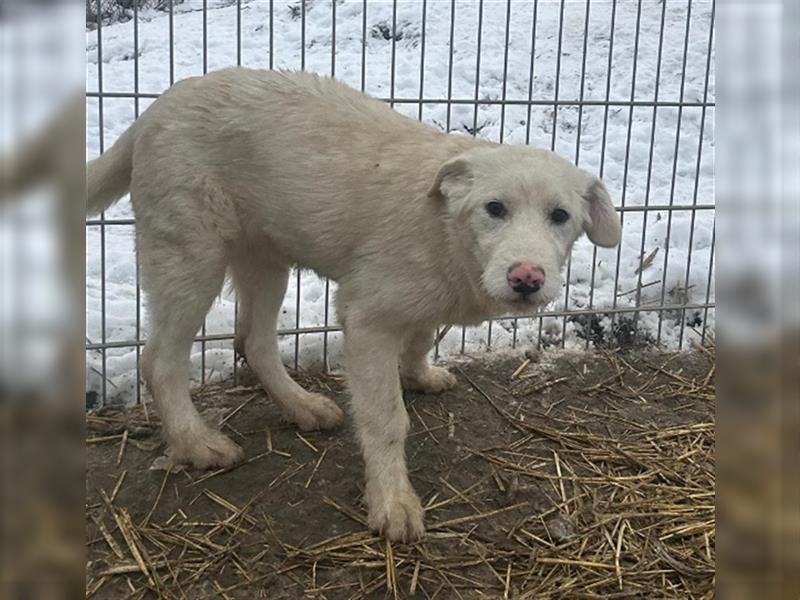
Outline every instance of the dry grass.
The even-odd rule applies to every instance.
[[[266,452],[251,455],[248,462],[285,461],[278,476],[261,488],[207,487],[237,473],[159,474],[160,488],[152,504],[131,508],[117,498],[131,479],[122,456],[133,448],[148,451],[155,418],[140,409],[89,415],[89,448],[109,446],[107,455],[121,464],[108,490],[90,480],[89,535],[87,596],[145,598],[383,598],[711,598],[714,592],[714,350],[704,347],[688,360],[703,365],[687,373],[687,359],[660,355],[628,356],[610,352],[592,360],[593,380],[569,359],[557,370],[533,369],[530,359],[503,367],[505,381],[497,382],[460,367],[459,379],[476,397],[475,409],[499,423],[490,440],[460,433],[464,426],[453,409],[411,408],[414,429],[408,447],[424,437],[433,445],[457,444],[454,469],[436,470],[426,465],[430,492],[423,497],[428,531],[424,541],[412,546],[391,545],[365,530],[364,507],[314,487],[317,478],[333,469],[338,449],[287,428],[266,430]],[[293,518],[291,505],[281,517],[268,502],[296,476],[298,486],[318,494],[320,520],[298,534],[275,523]],[[248,409],[256,390],[211,387],[200,394],[236,396],[222,420],[228,425]],[[345,532],[325,539],[325,525],[336,517],[352,523]],[[318,378],[312,387],[337,386],[328,378]],[[237,431],[244,438],[254,433]]]

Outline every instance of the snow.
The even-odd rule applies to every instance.
[[[241,1],[241,64],[251,67],[303,69],[331,75],[335,47],[335,76],[354,87],[363,89],[376,97],[398,99],[394,109],[441,128],[498,141],[548,147],[602,177],[619,207],[712,205],[714,201],[714,108],[699,105],[714,101],[714,58],[708,56],[712,9],[711,2],[663,3],[655,1],[616,3],[609,74],[612,2],[591,2],[588,21],[585,2],[513,1],[506,40],[507,3],[486,0],[479,20],[479,3],[459,0],[452,16],[450,2],[430,0],[426,3],[424,50],[421,1],[396,2],[368,1],[364,36],[364,2],[307,0],[304,20],[300,2]],[[714,298],[712,267],[714,210],[625,210],[621,248],[596,250],[585,238],[575,245],[563,296],[548,311],[636,307],[638,285],[642,283],[640,305],[704,303]],[[159,94],[174,80],[237,64],[237,2],[209,0],[205,21],[201,1],[188,1],[174,7],[172,63],[169,14],[151,10],[139,12],[137,65],[132,21],[102,27],[102,63],[98,63],[98,31],[86,32],[87,90],[97,92],[102,68],[102,91]],[[136,272],[132,226],[106,226],[105,239],[106,341],[117,342],[137,339]],[[703,326],[713,329],[713,311],[666,311],[659,327],[659,312],[617,314],[613,321],[636,319],[641,335],[671,349],[698,336],[683,323],[707,319]],[[297,280],[292,278],[279,323],[282,329],[323,326],[325,322],[325,282],[305,272],[299,277],[299,318]],[[136,108],[133,98],[105,98],[103,104],[103,132],[99,127],[99,101],[91,96],[87,100],[87,159],[99,155],[101,132],[106,148],[134,119]],[[544,343],[584,349],[583,319],[546,318],[517,321],[516,345],[536,345],[540,332]],[[100,227],[87,227],[86,334],[91,343],[102,341]],[[108,349],[106,365],[109,402],[135,399],[136,350]],[[315,333],[298,336],[285,335],[280,343],[285,363],[307,368],[322,366],[324,335]],[[465,331],[463,349],[469,353],[510,348],[513,340],[513,321],[506,319],[487,325]],[[230,376],[233,359],[231,340],[208,342],[204,362],[200,343],[192,356],[197,379],[203,362],[207,379]],[[206,334],[231,334],[234,326],[234,298],[226,290],[207,316]],[[87,351],[87,390],[102,388],[102,353]],[[462,351],[462,330],[454,327],[440,343],[439,354],[446,357]],[[341,362],[341,333],[330,333],[327,340],[327,362],[334,368]],[[460,100],[509,100],[507,105],[431,102],[420,105],[417,100],[449,97]],[[127,198],[105,213],[109,220],[132,217]],[[146,340],[147,308],[141,297],[141,337]],[[603,316],[595,325],[609,335],[613,320]],[[562,101],[584,100],[584,107],[549,104],[555,97]],[[651,263],[638,275],[639,262],[656,251]],[[452,74],[449,78],[451,18],[453,19]],[[536,9],[533,79],[530,71]],[[137,110],[143,111],[153,99],[141,98]],[[274,30],[274,53],[270,55],[270,29]],[[634,105],[655,100],[663,106]],[[331,33],[335,7],[335,40]],[[393,18],[398,34],[392,39]]]

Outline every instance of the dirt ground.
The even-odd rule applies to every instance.
[[[710,349],[681,354],[603,352],[591,355],[510,356],[449,365],[458,378],[458,387],[439,396],[405,393],[412,426],[406,449],[412,480],[426,508],[427,537],[415,546],[390,545],[364,529],[362,463],[350,424],[334,432],[301,433],[280,421],[277,409],[254,383],[208,386],[195,392],[195,401],[209,420],[218,423],[245,448],[246,463],[226,472],[169,472],[156,468],[163,452],[152,407],[105,408],[87,415],[87,596],[98,598],[342,598],[711,598],[714,584],[714,357]],[[347,395],[342,377],[298,374],[305,387],[325,393],[346,407]]]

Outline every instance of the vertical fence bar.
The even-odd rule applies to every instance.
[[[526,137],[525,141],[526,145],[530,145],[531,134],[533,95],[533,86],[535,75],[535,58],[537,29],[538,11],[538,0],[534,0],[533,7],[531,34],[531,54],[529,76],[526,129]],[[513,326],[515,339],[517,334],[518,324],[518,319],[514,318]],[[538,348],[541,335],[541,319],[539,319],[539,334],[537,344]]]
[[[445,129],[448,134],[451,130],[452,116],[452,101],[453,79],[454,57],[454,38],[456,14],[456,5],[455,0],[451,0],[450,7],[450,22],[448,55],[448,76],[447,87],[446,110],[446,118]],[[466,333],[466,327],[461,326],[461,353],[465,353]]]
[[[336,0],[332,0],[331,5],[331,16],[332,20],[331,31],[331,65],[330,67],[331,77],[335,77],[336,73]]]
[[[427,5],[427,0],[422,0],[421,29],[421,35],[420,66],[419,89],[419,95],[418,118],[419,122],[423,120],[423,109],[424,87],[426,40],[426,27]],[[437,350],[438,348],[438,341],[437,343]]]
[[[588,33],[590,10],[590,2],[587,0],[585,9],[582,53],[581,72],[578,109],[578,119],[576,139],[575,162],[577,167],[580,162],[580,148],[581,140],[583,111],[585,92],[586,65],[588,46]],[[571,272],[572,260],[572,252],[570,252],[568,259],[566,280],[565,283],[565,294],[564,311],[567,312],[569,307],[569,296]],[[563,319],[561,341],[562,348],[565,348],[566,342],[566,333],[567,315],[565,314]]]
[[[559,16],[558,35],[556,59],[556,70],[554,84],[554,90],[553,113],[551,139],[551,151],[555,152],[557,137],[557,128],[558,116],[561,68],[561,62],[563,42],[563,32],[564,20],[565,0],[561,0],[559,7]],[[541,348],[542,340],[543,319],[540,316],[539,323],[537,348]],[[570,276],[571,260],[568,263],[566,277],[567,283]],[[564,308],[566,309],[566,297]]]
[[[611,79],[616,18],[617,0],[612,0],[612,9],[610,22],[609,47],[607,62],[607,69],[603,126],[599,172],[599,177],[603,178],[604,174],[607,143],[610,95],[611,91]],[[596,276],[598,249],[594,245],[593,250],[592,267],[590,283],[589,308],[590,312],[594,307],[594,296]],[[592,335],[592,316],[587,316],[586,349],[588,349]]]
[[[476,46],[476,68],[475,75],[474,98],[473,127],[471,133],[473,137],[477,137],[478,107],[480,88],[481,51],[482,45],[483,4],[483,0],[479,0],[478,7],[478,20]]]
[[[533,104],[533,84],[535,76],[535,63],[536,41],[537,30],[538,8],[538,0],[534,0],[533,7],[531,38],[531,56],[529,74],[529,80],[527,104],[526,137],[526,145],[530,145],[531,133],[532,108]]]
[[[448,75],[446,109],[446,132],[449,133],[451,128],[451,118],[453,77],[454,57],[454,36],[456,13],[456,7],[455,0],[451,0],[450,11],[450,23],[449,40]]]
[[[208,73],[208,52],[207,29],[207,0],[203,0],[202,5],[202,54],[203,74]],[[206,351],[207,345],[205,339],[201,340],[201,385],[204,385],[206,380]],[[207,314],[203,318],[201,334],[203,338],[206,338],[207,324]]]
[[[623,170],[623,183],[621,199],[621,208],[626,206],[628,183],[628,178],[630,167],[630,152],[633,123],[634,107],[633,103],[635,99],[640,33],[642,0],[638,0],[637,7],[636,27],[634,37],[634,42],[630,102],[626,140],[626,147]],[[613,291],[612,308],[617,309],[619,280],[623,245],[621,242],[618,247]],[[617,313],[613,312],[611,319],[612,333],[615,329]],[[624,233],[625,212],[621,213],[621,225]]]
[[[646,236],[647,232],[647,221],[649,213],[647,209],[650,203],[650,195],[652,179],[654,149],[658,110],[657,104],[659,99],[661,70],[666,10],[666,1],[662,5],[661,15],[654,90],[654,102],[651,125],[650,143],[644,200],[645,204],[645,209],[643,216],[638,275],[637,280],[635,306],[639,307],[641,303],[642,284],[644,268]],[[634,336],[638,337],[639,312],[633,314],[633,328]]]
[[[140,106],[139,105],[139,90],[140,92],[139,82],[139,25],[138,2],[133,2],[133,32],[134,54],[133,58],[134,76],[134,107],[135,117],[138,118]]]
[[[565,0],[561,0],[559,7],[559,16],[558,35],[556,59],[556,70],[554,84],[553,112],[551,138],[551,151],[555,152],[557,136],[557,122],[558,116],[561,67],[561,61],[563,38],[563,24],[564,18]],[[537,349],[541,348],[542,343],[543,320],[540,316],[539,321],[537,340]],[[569,265],[568,263],[567,282],[569,278]]]
[[[393,0],[392,5],[392,32],[391,55],[390,80],[390,106],[394,107],[394,106],[396,71],[396,49],[397,27],[397,0]]]
[[[705,303],[709,305],[710,299],[711,289],[713,277],[715,242],[715,222],[712,228],[712,236],[710,248],[709,265],[705,298]],[[704,311],[703,326],[701,338],[701,345],[705,345],[709,309],[705,307]]]
[[[425,71],[426,40],[427,0],[422,0],[421,11],[421,31],[420,54],[420,66],[419,89],[418,97],[419,101],[417,118],[421,123],[423,120],[423,109],[424,105],[423,101],[424,95]],[[438,360],[440,351],[440,330],[437,326],[434,339],[434,360]]]
[[[367,36],[367,0],[363,0],[362,9],[362,42],[361,65],[361,91],[364,92],[366,84],[366,58]]]
[[[107,350],[105,346],[107,341],[106,328],[106,259],[105,236],[105,210],[101,213],[100,236],[101,279],[101,342],[103,346],[101,353],[102,361],[101,367],[102,387],[102,395],[103,405],[107,400]],[[104,113],[103,90],[102,29],[102,11],[101,0],[97,0],[97,48],[98,82],[98,116],[99,138],[99,151],[102,156],[104,152]]]
[[[135,349],[136,355],[136,382],[135,386],[136,402],[137,405],[142,403],[141,392],[141,345],[138,343],[141,342],[141,291],[139,267],[139,251],[138,244],[134,244],[134,253],[135,263],[134,267],[135,285],[135,326],[137,346]],[[134,63],[134,118],[138,119],[140,113],[139,96],[139,41],[138,37],[139,33],[138,2],[134,2],[133,9]]]
[[[205,75],[208,71],[208,24],[207,15],[208,11],[207,0],[203,0],[202,5],[202,31],[203,39],[202,44],[203,72]]]
[[[687,255],[684,287],[686,294],[686,302],[689,303],[689,287],[691,263],[693,250],[699,187],[700,172],[702,159],[705,125],[711,62],[711,57],[713,46],[713,38],[715,7],[713,0],[712,4],[709,29],[704,83],[703,104],[701,111],[698,145],[693,193],[689,240]],[[686,310],[681,310],[681,324],[679,336],[679,349],[682,349],[686,322]]]
[[[295,335],[294,360],[294,368],[296,371],[299,367],[300,314],[301,304],[301,271],[299,267],[296,267],[296,276],[295,327],[297,331]],[[301,70],[305,72],[306,64],[306,0],[301,0]]]
[[[236,56],[237,66],[242,66],[242,11],[241,0],[237,0],[237,10],[236,17],[237,15],[236,28],[237,35],[236,40]]]
[[[551,150],[555,151],[557,136],[557,130],[558,108],[560,86],[561,64],[563,37],[564,14],[565,6],[565,0],[561,0],[559,10],[559,17],[558,36],[556,60],[556,71],[554,83],[554,93],[553,114],[551,144]]]
[[[235,386],[239,385],[238,370],[238,362],[239,358],[236,347],[236,341],[239,331],[239,307],[238,290],[234,289],[234,330],[233,353],[233,362],[232,366],[233,374],[233,381]],[[242,66],[242,11],[241,0],[236,0],[236,60],[237,66]]]
[[[451,0],[450,21],[449,53],[448,72],[448,85],[446,109],[446,132],[450,134],[452,123],[451,119],[452,105],[452,87],[454,60],[454,36],[456,13],[456,5],[455,0]],[[465,354],[466,336],[466,326],[461,326],[461,345],[460,350],[461,354]]]
[[[588,37],[590,17],[590,0],[585,1],[584,25],[582,54],[581,75],[580,82],[578,112],[578,121],[576,139],[575,163],[577,167],[580,163],[581,153],[582,120],[583,116],[585,93],[586,68],[588,48]]]
[[[274,68],[274,0],[269,0],[269,68],[272,69]]]
[[[503,70],[501,96],[502,103],[501,105],[499,143],[503,143],[505,136],[505,126],[507,89],[508,67],[510,33],[511,13],[511,0],[507,0],[506,5],[505,33],[504,38],[504,49]]]
[[[681,132],[685,89],[686,71],[690,33],[692,5],[692,0],[688,0],[685,29],[679,98],[672,171],[670,189],[669,204],[671,208],[674,204],[674,200]],[[660,300],[660,305],[663,306],[665,301],[669,259],[669,254],[671,235],[673,211],[668,211],[664,259],[662,273],[662,282]],[[660,312],[656,343],[660,346],[663,326],[663,312]]]
[[[169,15],[168,19],[169,29],[169,81],[171,87],[175,80],[175,58],[174,54],[175,50],[174,39],[174,0],[169,0]]]
[[[328,336],[330,301],[330,279],[326,277],[324,287],[324,320],[323,345],[323,372],[329,372],[328,347]],[[335,77],[336,71],[336,0],[332,0],[331,5],[332,28],[331,45],[331,66],[330,64],[331,77]]]
[[[239,385],[238,368],[239,355],[236,342],[239,332],[239,312],[238,291],[235,290],[234,313],[234,328],[233,351],[233,363],[232,367],[233,371],[233,377],[234,385]]]
[[[328,347],[328,332],[329,322],[330,300],[330,280],[326,277],[325,282],[324,318],[324,326],[325,330],[323,333],[323,372],[329,372]]]
[[[476,47],[476,66],[475,77],[474,100],[473,127],[471,133],[473,137],[477,137],[477,129],[479,101],[480,81],[481,58],[482,40],[483,16],[483,0],[479,0],[478,7],[478,17]],[[487,348],[491,348],[491,338],[493,321],[489,319],[487,330]]]
[[[506,7],[505,33],[504,40],[504,54],[501,98],[502,100],[500,122],[499,143],[503,143],[505,135],[505,128],[506,106],[505,102],[507,98],[508,63],[509,51],[510,32],[511,16],[511,0],[507,0]],[[516,348],[516,320],[513,325],[512,334],[512,348]],[[491,328],[489,331],[489,343],[491,340]]]

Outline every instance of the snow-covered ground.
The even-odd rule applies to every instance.
[[[484,0],[481,21],[478,2],[456,0],[454,16],[446,0],[427,0],[423,35],[422,1],[367,1],[365,34],[363,1],[306,0],[304,20],[300,1],[241,1],[241,64],[251,67],[305,69],[331,75],[335,49],[335,77],[380,98],[512,101],[504,105],[437,102],[395,104],[395,109],[438,127],[500,141],[549,147],[588,170],[602,175],[619,207],[709,205],[714,203],[714,107],[704,110],[698,104],[714,101],[714,60],[708,57],[712,18],[711,2],[669,3],[618,1],[611,31],[613,2],[591,0],[588,21],[585,2],[542,0],[537,3],[513,0],[509,19],[506,1]],[[642,285],[640,305],[703,303],[715,297],[708,285],[713,249],[713,210],[626,211],[621,249],[596,251],[585,238],[574,246],[565,296],[548,310],[636,307],[638,286]],[[202,1],[190,0],[174,7],[172,62],[168,13],[141,10],[138,25],[138,92],[159,93],[169,86],[171,69],[176,80],[223,67],[237,64],[237,1],[208,0],[205,47]],[[119,342],[136,339],[136,273],[132,226],[107,226],[105,236],[106,341]],[[136,68],[133,21],[102,27],[102,65],[98,63],[98,32],[86,32],[87,91],[97,92],[101,66],[103,92],[134,92]],[[100,132],[98,98],[87,98],[87,159],[99,154],[101,133],[107,147],[136,117],[132,98],[105,98]],[[286,329],[324,325],[325,285],[314,274],[301,274],[298,316],[297,285],[290,286],[279,326]],[[86,336],[90,342],[101,342],[101,228],[87,227]],[[517,345],[536,345],[540,332],[546,342],[585,347],[584,319],[564,321],[560,316],[518,321]],[[713,311],[667,311],[660,329],[658,312],[641,312],[638,317],[639,334],[677,348],[683,323],[713,328]],[[107,351],[108,401],[130,401],[135,398],[136,350],[128,348]],[[204,364],[207,376],[216,379],[232,373],[232,342],[208,342]],[[206,334],[230,334],[234,325],[234,298],[226,294],[215,304],[207,319]],[[300,335],[299,366],[319,367],[323,354],[323,334]],[[491,326],[491,349],[511,347],[514,322],[502,319]],[[102,384],[100,351],[87,351],[87,389],[99,390]],[[474,353],[488,347],[488,325],[466,331],[465,350]],[[462,351],[461,328],[451,330],[439,345],[442,356]],[[341,336],[332,332],[326,341],[330,366],[340,363]],[[286,364],[294,364],[296,339],[292,334],[281,341]],[[132,216],[127,198],[105,214],[110,220]],[[612,320],[606,316],[593,324],[594,331],[610,335]],[[557,98],[561,101],[585,100],[585,106],[533,104]],[[148,309],[142,297],[140,324],[146,338]],[[199,343],[192,360],[199,380],[201,355]],[[635,318],[628,313],[615,316],[616,324]],[[696,336],[687,326],[683,343]],[[153,100],[140,99],[140,112]],[[271,56],[270,30],[275,32]]]

